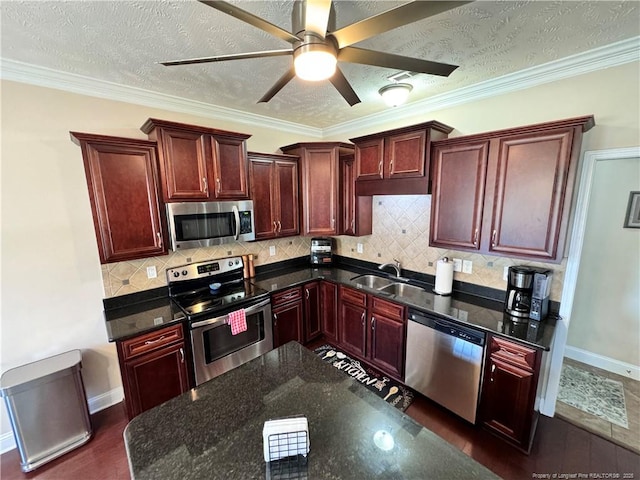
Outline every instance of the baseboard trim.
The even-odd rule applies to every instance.
[[[88,399],[87,401],[89,413],[93,414],[114,405],[123,401],[124,397],[123,388],[119,387],[102,394]],[[17,446],[12,430],[1,435],[0,436],[0,455],[18,447]]]
[[[566,345],[564,356],[574,360],[604,370],[629,378],[640,381],[640,366],[638,366],[617,360],[578,348]]]

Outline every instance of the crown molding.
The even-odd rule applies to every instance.
[[[61,90],[84,95],[130,103],[220,120],[225,120],[255,126],[279,129],[318,139],[346,136],[353,132],[383,128],[386,124],[407,118],[422,116],[431,111],[435,111],[580,75],[640,60],[640,35],[632,38],[517,72],[442,94],[417,102],[412,103],[322,129],[187,99],[46,68],[7,59],[0,58],[0,78],[13,81]]]
[[[640,60],[640,36],[632,38],[534,67],[442,94],[420,101],[389,109],[384,112],[371,115],[325,128],[322,133],[327,137],[349,134],[349,132],[361,132],[368,129],[376,130],[392,121],[396,123],[405,118],[424,117],[426,113],[453,107],[459,105],[564,79]]]
[[[3,58],[0,58],[0,79],[44,87],[100,98],[118,101],[204,117],[219,120],[223,120],[256,126],[278,129],[285,129],[289,132],[320,139],[324,136],[322,129],[229,108],[223,107],[147,90],[47,68]]]

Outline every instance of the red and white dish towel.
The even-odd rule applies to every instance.
[[[244,308],[240,310],[234,311],[228,314],[228,323],[230,326],[232,335],[236,335],[243,332],[247,330],[246,316]]]

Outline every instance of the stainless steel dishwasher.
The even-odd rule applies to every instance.
[[[480,388],[485,340],[485,336],[483,332],[456,324],[427,313],[410,309],[407,327],[407,339],[405,375],[405,383],[409,386],[470,422],[475,424]]]

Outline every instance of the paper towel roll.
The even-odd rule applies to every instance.
[[[448,295],[452,293],[453,271],[453,262],[451,262],[446,258],[437,261],[436,270],[436,276],[434,292],[440,295]]]

